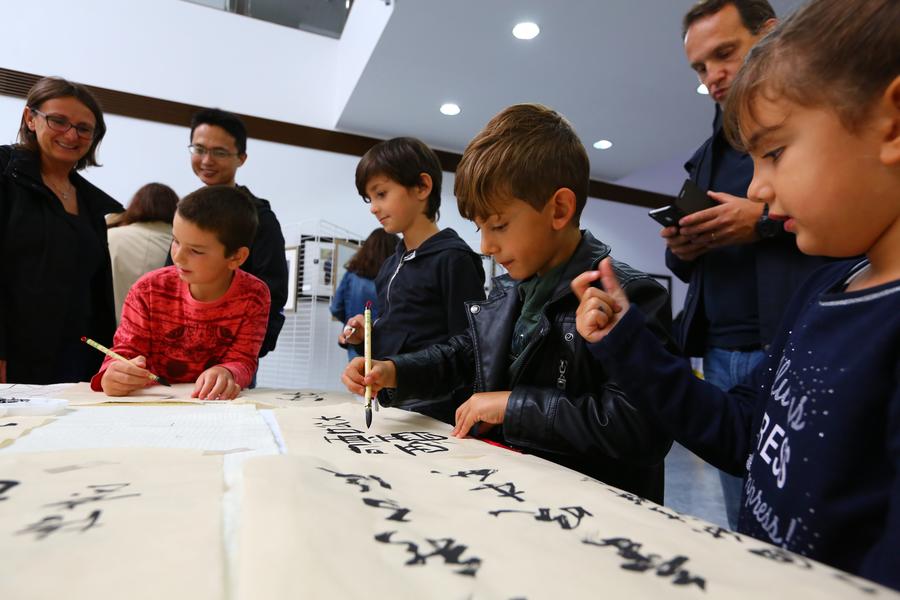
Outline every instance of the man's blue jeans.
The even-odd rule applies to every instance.
[[[730,350],[712,347],[708,349],[703,361],[704,379],[719,388],[726,391],[743,381],[755,368],[765,355],[763,350],[746,351]],[[720,471],[720,476],[729,526],[734,531],[737,527],[738,514],[742,493],[742,479]]]

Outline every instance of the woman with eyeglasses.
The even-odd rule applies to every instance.
[[[87,381],[96,372],[103,356],[80,341],[82,335],[107,345],[111,344],[115,323],[111,270],[104,215],[122,211],[124,207],[77,173],[88,166],[98,166],[96,151],[106,131],[102,111],[95,97],[82,85],[57,78],[43,78],[29,90],[20,125],[17,145],[0,146],[0,343],[0,383],[49,383]]]

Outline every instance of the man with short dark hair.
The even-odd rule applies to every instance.
[[[266,334],[258,356],[263,356],[275,348],[277,338],[284,323],[283,308],[288,296],[288,275],[284,251],[285,243],[280,225],[268,201],[255,197],[246,186],[238,186],[235,181],[236,171],[243,165],[247,158],[246,150],[247,136],[245,125],[237,115],[218,109],[205,109],[196,113],[191,119],[191,165],[194,172],[205,185],[228,185],[238,187],[250,197],[256,207],[259,220],[259,226],[247,260],[240,268],[262,280],[270,289],[271,303]]]
[[[683,17],[684,48],[690,64],[716,104],[713,133],[685,165],[691,180],[720,205],[683,217],[678,226],[664,228],[661,233],[667,244],[666,262],[671,271],[689,286],[677,339],[686,355],[703,357],[704,378],[722,389],[729,389],[746,377],[761,359],[778,326],[783,311],[795,288],[825,259],[805,256],[797,249],[794,236],[785,232],[781,222],[769,219],[767,205],[747,201],[747,191],[754,172],[751,157],[729,146],[722,131],[721,117],[728,90],[747,53],[776,23],[774,11],[767,0],[702,0]],[[721,473],[729,524],[735,530],[741,494],[740,479]]]

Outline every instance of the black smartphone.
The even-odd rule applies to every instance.
[[[674,204],[683,214],[683,216],[704,210],[718,205],[718,203],[709,197],[706,192],[701,189],[691,180],[687,179],[684,183],[674,203]]]
[[[716,206],[718,203],[708,197],[705,192],[689,179],[686,179],[673,205],[663,207],[649,211],[649,216],[665,227],[677,226],[680,219],[690,214]]]
[[[679,221],[684,215],[677,207],[669,205],[649,211],[649,216],[665,227],[677,226]]]

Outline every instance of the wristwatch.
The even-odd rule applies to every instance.
[[[773,238],[783,230],[783,224],[781,221],[770,219],[768,215],[769,211],[769,205],[764,203],[764,208],[762,214],[755,225],[756,232],[760,239],[769,239]]]

